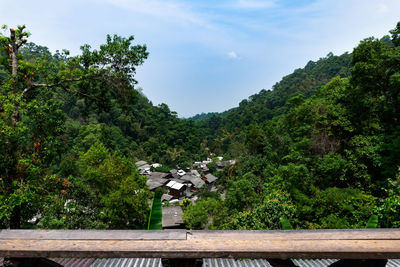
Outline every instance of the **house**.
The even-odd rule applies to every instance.
[[[153,190],[159,187],[161,187],[168,183],[168,179],[164,178],[168,175],[167,173],[157,172],[153,172],[151,173],[146,175],[147,178],[146,185],[148,185],[150,190]]]
[[[179,178],[183,184],[185,182],[189,182],[196,176],[194,176],[187,174]]]
[[[193,175],[192,175],[187,174],[183,176],[179,179],[183,182],[182,183],[188,184],[186,183],[191,183],[195,189],[201,188],[205,183],[202,179]]]
[[[166,185],[169,189],[169,194],[171,195],[175,198],[180,198],[184,196],[185,196],[185,191],[187,186],[181,183],[173,181],[171,181]]]
[[[201,164],[203,163],[200,162],[195,162],[192,164],[193,168],[201,168]]]
[[[146,181],[146,185],[149,187],[150,191],[152,191],[159,187],[162,187],[164,184],[158,181],[149,179],[149,180]]]
[[[200,173],[196,170],[191,170],[190,174],[199,178],[201,177]]]
[[[146,175],[148,179],[167,179],[168,173],[158,172],[151,172],[151,173]]]
[[[144,164],[144,165],[138,167],[138,170],[140,170],[140,174],[142,175],[149,174],[151,173],[150,168],[152,167],[148,164]]]
[[[182,218],[183,212],[181,207],[179,206],[169,206],[167,207],[163,207],[162,210],[162,225],[163,229],[178,229],[183,228],[184,230],[184,223]]]
[[[207,175],[204,176],[206,177],[203,177],[206,183],[210,184],[214,182],[218,179],[217,177],[211,174],[207,174]]]
[[[198,189],[204,186],[205,184],[205,183],[202,179],[197,177],[191,176],[192,177],[190,181],[193,185],[194,188],[197,189]]]
[[[164,201],[169,201],[174,197],[171,195],[167,194],[163,194],[161,198],[162,203]]]

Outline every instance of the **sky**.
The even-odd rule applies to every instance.
[[[95,49],[105,42],[107,34],[116,34],[127,37],[131,35],[135,35],[135,44],[146,44],[150,55],[143,65],[138,67],[136,77],[143,92],[155,105],[165,103],[181,117],[187,117],[204,112],[221,112],[236,106],[243,100],[263,89],[269,89],[284,76],[305,65],[310,60],[315,61],[331,52],[338,55],[351,50],[363,39],[371,36],[382,37],[400,21],[400,0],[302,0],[298,1],[280,0],[70,0],[19,0],[11,1],[0,0],[0,24],[13,26],[25,24],[31,34],[30,41],[46,46],[52,51],[67,49],[74,55],[79,54],[79,47],[84,44],[89,44]]]

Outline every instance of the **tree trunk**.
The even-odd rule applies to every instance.
[[[13,89],[14,93],[17,93],[18,88],[17,84],[18,66],[18,51],[19,47],[18,42],[16,37],[16,33],[14,29],[10,29],[10,41],[11,49],[10,54],[12,71],[13,85]],[[12,126],[15,127],[19,121],[19,112],[18,107],[17,105],[16,110],[13,114],[12,113],[11,120]]]
[[[15,31],[14,29],[10,29],[11,50],[11,55],[10,55],[12,63],[12,76],[16,79],[18,68],[18,47],[16,38]]]

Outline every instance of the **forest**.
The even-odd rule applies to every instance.
[[[135,164],[139,160],[162,163],[164,169],[191,167],[193,162],[217,156],[235,160],[235,164],[218,169],[213,162],[208,165],[211,173],[218,177],[216,192],[205,188],[199,191],[197,201],[182,201],[183,219],[188,229],[298,229],[392,227],[400,227],[400,21],[389,35],[379,38],[370,37],[361,41],[352,52],[336,56],[331,53],[316,61],[310,61],[303,67],[284,77],[269,90],[263,90],[240,102],[239,106],[221,113],[203,113],[187,119],[181,118],[165,104],[155,105],[144,95],[135,78],[136,68],[145,63],[149,53],[145,45],[135,44],[134,36],[107,35],[104,43],[97,50],[83,44],[79,55],[71,56],[68,49],[51,53],[47,47],[29,42],[30,34],[24,25],[13,28],[3,26],[0,36],[0,228],[88,229],[144,229],[148,226],[152,198],[160,192],[152,192]]]

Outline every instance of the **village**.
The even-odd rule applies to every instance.
[[[147,185],[151,191],[162,191],[161,201],[162,203],[162,225],[163,229],[171,229],[186,228],[182,219],[183,210],[179,204],[188,199],[194,203],[198,198],[197,194],[202,191],[207,190],[215,192],[219,190],[216,184],[218,177],[213,175],[207,165],[214,162],[216,166],[216,171],[220,171],[224,168],[235,164],[236,160],[223,160],[223,157],[216,157],[214,160],[209,158],[200,162],[194,162],[190,168],[183,168],[172,169],[167,172],[155,171],[163,165],[156,163],[149,163],[143,160],[136,162],[135,164],[141,174],[147,178]],[[221,198],[225,199],[225,192],[221,192]]]

